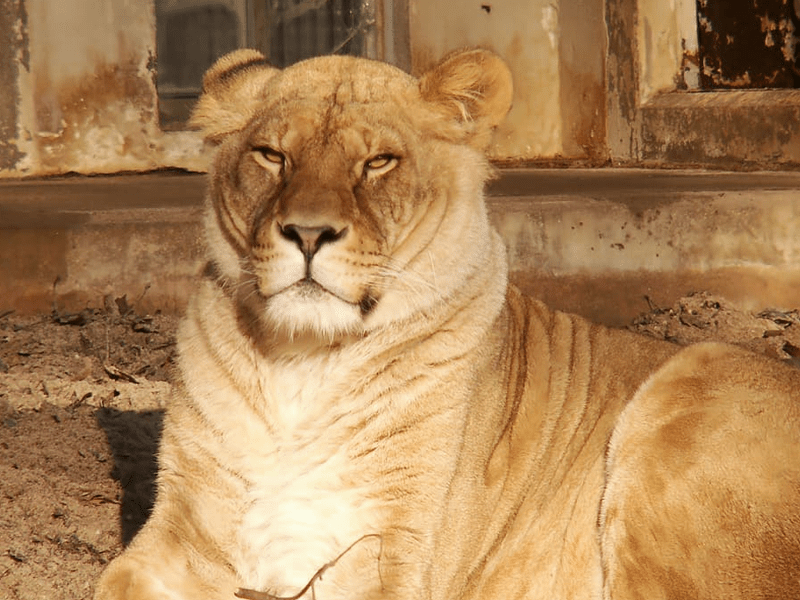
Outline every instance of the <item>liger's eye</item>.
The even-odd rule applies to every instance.
[[[256,161],[264,167],[273,168],[276,166],[283,166],[285,162],[285,157],[282,153],[267,146],[253,147],[253,153]]]
[[[367,175],[379,175],[388,171],[395,167],[398,163],[399,159],[397,156],[387,153],[383,153],[375,156],[364,163],[364,170]]]

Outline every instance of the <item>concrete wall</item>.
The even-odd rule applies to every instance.
[[[694,0],[675,0],[668,2],[650,0],[641,2],[638,7],[639,11],[637,26],[639,77],[641,93],[641,102],[646,102],[659,93],[674,91],[678,86],[694,89],[698,88],[697,39],[696,4]]]
[[[536,169],[504,169],[500,178],[489,184],[488,213],[508,247],[511,279],[526,293],[538,297],[554,308],[574,312],[608,325],[624,325],[648,308],[648,301],[665,308],[690,291],[705,290],[722,296],[744,310],[760,310],[771,306],[789,310],[800,305],[800,173],[746,173],[629,169]],[[203,175],[170,173],[93,178],[77,177],[41,180],[0,181],[0,313],[9,308],[24,314],[48,311],[55,303],[63,310],[78,311],[87,306],[101,306],[104,295],[127,296],[140,310],[182,310],[195,284],[203,256],[201,211],[205,182]]]

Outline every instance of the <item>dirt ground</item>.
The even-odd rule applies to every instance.
[[[0,599],[90,599],[94,582],[105,565],[117,554],[145,521],[153,502],[157,450],[163,407],[167,399],[175,349],[174,339],[177,320],[175,316],[138,314],[125,298],[106,298],[103,307],[70,314],[57,311],[50,314],[24,318],[0,311],[0,550]]]
[[[163,408],[168,397],[175,350],[174,338],[177,319],[169,315],[141,315],[126,298],[106,297],[100,307],[69,314],[55,309],[51,314],[22,318],[0,308],[0,599],[89,599],[94,582],[105,565],[117,555],[146,519],[153,502],[157,451]],[[723,299],[700,292],[680,299],[670,308],[652,307],[629,327],[634,331],[682,344],[705,340],[726,340],[792,363],[800,358],[800,316],[797,311],[768,310],[758,314],[740,312]]]

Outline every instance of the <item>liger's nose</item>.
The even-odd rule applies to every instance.
[[[346,233],[346,227],[337,232],[332,226],[309,227],[292,224],[280,225],[280,233],[286,239],[294,242],[305,256],[307,260],[311,259],[323,245],[334,242],[341,238]]]

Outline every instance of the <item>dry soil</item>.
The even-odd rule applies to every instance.
[[[93,583],[106,564],[119,553],[146,519],[153,502],[157,451],[164,404],[168,398],[174,358],[176,317],[159,314],[140,314],[126,298],[107,297],[95,307],[73,314],[54,309],[50,314],[22,318],[0,308],[0,598],[42,600],[90,598]],[[758,314],[740,312],[723,299],[700,292],[680,299],[670,308],[652,307],[629,327],[641,333],[683,344],[704,340],[723,340],[791,362],[800,358],[800,318],[796,311],[768,310]]]

